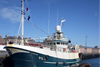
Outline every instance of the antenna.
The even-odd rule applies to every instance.
[[[99,5],[100,1],[98,0],[98,45],[100,49],[100,41],[99,43],[100,39],[100,18],[99,20],[100,17],[99,15],[100,13],[99,7],[100,9]]]
[[[24,45],[24,40],[23,42],[24,36],[24,13],[25,15],[24,10],[24,0],[20,1],[22,2],[22,14],[21,12],[22,16],[21,18],[22,28],[22,45]]]
[[[50,17],[50,2],[49,4],[48,15],[48,35],[49,33],[49,29]]]
[[[57,26],[58,24],[58,8],[57,10]]]
[[[86,35],[86,40],[85,47],[87,47],[87,37]]]

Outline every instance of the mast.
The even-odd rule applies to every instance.
[[[24,10],[24,0],[21,1],[22,3],[21,7],[22,5],[22,14],[21,12],[22,16],[21,18],[22,28],[22,42],[21,42],[23,46],[24,44],[24,13],[25,15]]]
[[[50,2],[49,4],[48,15],[48,34],[49,34],[49,30],[50,18]],[[49,36],[50,35],[48,35],[48,36]]]

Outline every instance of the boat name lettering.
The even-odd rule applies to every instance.
[[[44,60],[42,59],[44,58],[39,56],[39,59],[42,60]]]

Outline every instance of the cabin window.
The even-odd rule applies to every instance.
[[[68,43],[65,44],[68,45]]]
[[[54,44],[55,46],[55,43]]]
[[[57,44],[60,44],[60,42],[57,42]]]
[[[64,45],[67,45],[67,43],[64,43]]]
[[[52,44],[51,42],[50,45]]]
[[[63,45],[63,43],[60,44]]]

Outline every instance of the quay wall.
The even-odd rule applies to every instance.
[[[100,57],[100,53],[96,53],[94,54],[95,53],[88,54],[90,53],[86,54],[88,53],[84,54],[86,53],[83,54],[82,52],[82,60],[94,58]]]
[[[93,58],[100,57],[100,48],[96,48],[86,47],[80,47],[80,51],[82,54],[82,60]]]

